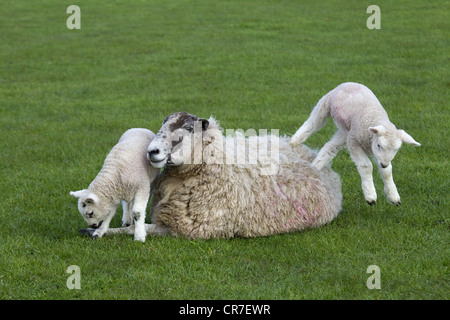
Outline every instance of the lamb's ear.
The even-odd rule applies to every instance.
[[[369,132],[376,134],[378,136],[383,135],[386,131],[385,127],[382,125],[377,125],[379,126],[370,127],[368,128]]]
[[[209,121],[206,119],[201,118],[198,120],[202,122],[202,131],[206,131],[209,125]]]
[[[98,195],[96,195],[92,193],[90,193],[87,197],[85,201],[86,203],[90,204],[94,204],[99,202],[99,200],[97,196]]]
[[[416,141],[407,133],[403,130],[398,130],[399,132],[400,137],[402,141],[408,144],[410,144],[414,146],[421,146],[421,144]]]
[[[77,191],[73,192],[75,191],[70,191],[70,195],[76,198],[80,198],[81,196],[85,191],[85,189]]]

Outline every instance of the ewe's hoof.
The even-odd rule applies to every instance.
[[[369,201],[367,200],[365,201],[371,206],[376,205],[376,200]]]
[[[95,229],[89,228],[85,229],[80,229],[78,230],[82,235],[89,236],[93,237],[93,232],[94,234]]]
[[[397,202],[391,202],[392,205],[399,206],[401,205],[401,202],[399,201]]]

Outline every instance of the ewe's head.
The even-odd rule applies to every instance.
[[[88,224],[90,228],[96,229],[100,227],[106,218],[108,214],[108,210],[102,207],[102,204],[99,198],[88,190],[84,189],[85,190],[74,191],[76,192],[71,191],[70,193],[73,197],[78,198],[78,207],[79,211],[84,219]]]
[[[417,142],[408,134],[403,130],[397,130],[396,127],[387,129],[384,125],[379,125],[374,127],[369,127],[369,133],[373,134],[372,145],[372,151],[377,162],[379,166],[383,168],[387,168],[391,163],[402,144],[402,142],[416,146],[420,146],[421,144]]]
[[[154,168],[161,168],[165,165],[176,166],[182,165],[186,159],[191,159],[191,145],[192,141],[196,142],[197,139],[201,139],[203,131],[207,129],[209,124],[208,120],[199,118],[197,116],[184,112],[178,112],[172,114],[165,118],[159,131],[149,145],[147,157]],[[194,157],[195,155],[195,148],[194,150]],[[183,155],[183,149],[185,150]]]

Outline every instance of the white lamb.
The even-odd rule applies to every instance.
[[[152,167],[147,159],[147,147],[155,136],[150,130],[137,128],[127,130],[112,149],[106,158],[101,170],[87,189],[69,193],[78,199],[78,209],[90,227],[84,232],[100,239],[106,232],[120,202],[122,202],[123,210],[122,226],[130,226],[135,220],[134,233],[134,240],[145,242],[146,237],[145,222],[146,209],[149,198],[151,181],[158,175],[159,170]]]
[[[362,188],[366,201],[371,205],[376,204],[377,196],[373,182],[372,171],[372,164],[368,156],[373,154],[377,164],[384,183],[384,191],[387,198],[394,205],[400,205],[400,198],[392,176],[392,161],[403,142],[417,146],[421,145],[403,130],[398,130],[388,117],[386,112],[372,91],[363,85],[349,82],[340,85],[321,98],[309,117],[293,136],[290,143],[294,146],[305,142],[310,135],[322,128],[328,117],[332,116],[338,130],[329,142],[325,144],[311,164],[320,170],[332,160],[343,146],[347,144],[350,155],[356,165],[362,181]]]

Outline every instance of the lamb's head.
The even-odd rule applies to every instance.
[[[178,112],[172,114],[165,118],[159,131],[149,145],[147,157],[154,168],[161,168],[165,165],[173,166],[177,166],[181,165],[185,162],[185,158],[188,152],[183,153],[183,145],[187,145],[191,148],[191,141],[194,141],[197,135],[200,139],[203,132],[207,129],[209,124],[208,120],[200,118],[194,115],[184,112]]]
[[[90,228],[96,229],[100,227],[107,217],[108,215],[108,209],[103,207],[102,202],[99,197],[88,190],[84,189],[85,190],[74,191],[76,192],[71,191],[70,193],[73,197],[78,198],[78,208],[80,213],[84,219],[88,224]]]
[[[408,134],[403,130],[399,130],[394,127],[392,128],[387,128],[382,125],[377,125],[379,126],[369,127],[369,133],[373,134],[372,145],[372,150],[374,157],[379,165],[383,168],[387,168],[391,163],[402,144],[402,142],[416,146],[420,146],[421,144],[417,142]]]

